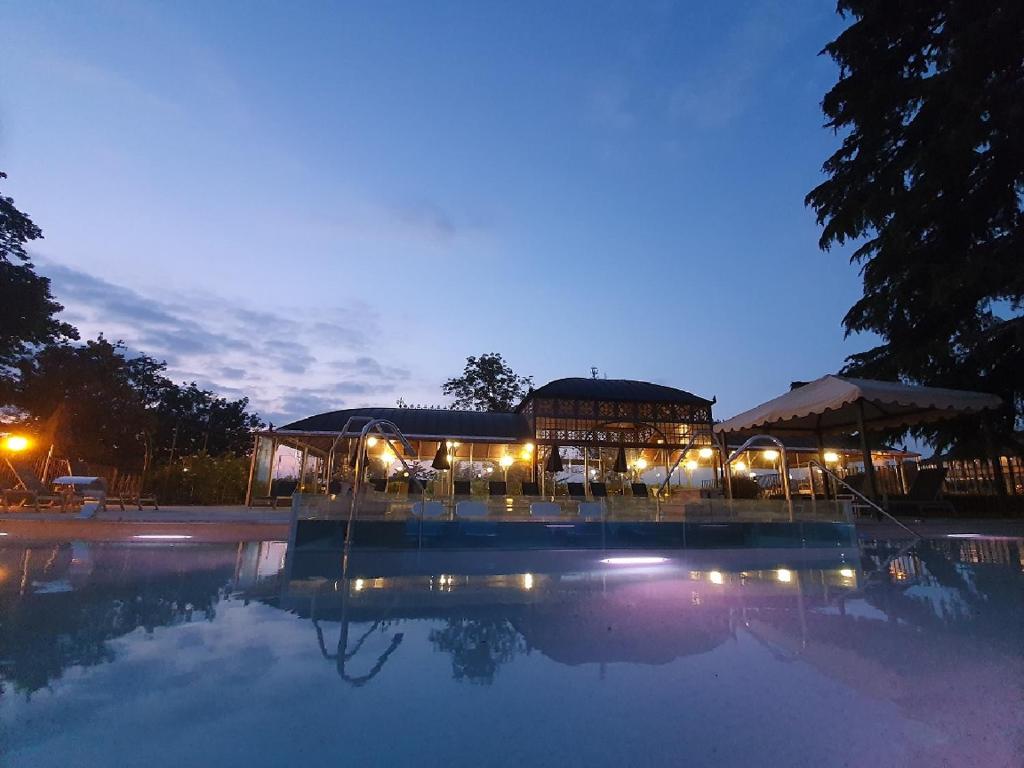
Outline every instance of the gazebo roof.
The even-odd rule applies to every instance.
[[[340,433],[350,417],[380,418],[391,421],[410,439],[436,440],[449,438],[515,442],[529,439],[533,436],[525,417],[517,413],[485,412],[440,409],[368,407],[333,411],[311,416],[289,424],[275,431],[286,433]],[[344,436],[357,437],[365,421],[352,426]]]
[[[847,433],[857,430],[860,409],[863,405],[863,420],[866,427],[880,429],[905,427],[997,407],[1001,404],[1000,397],[986,393],[907,385],[902,383],[826,375],[714,426],[715,433],[764,430],[784,434]]]
[[[670,403],[707,406],[714,402],[683,390],[644,381],[621,379],[609,379],[576,377],[559,379],[550,382],[531,392],[524,402],[534,398],[550,398],[628,402]]]

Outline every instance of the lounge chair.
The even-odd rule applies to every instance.
[[[471,496],[471,481],[464,481],[456,480],[453,484],[453,492],[455,496]]]
[[[488,517],[488,508],[485,502],[464,500],[456,503],[455,514],[457,518],[478,519]]]
[[[421,502],[423,501],[412,504],[411,513],[414,517],[421,517],[424,519],[439,519],[443,517],[445,513],[445,508],[443,503],[439,501],[431,501]]]
[[[508,496],[507,489],[507,481],[489,481],[488,488],[489,496],[496,497]]]
[[[549,518],[556,518],[561,516],[562,511],[560,506],[557,502],[543,501],[536,501],[530,503],[530,514],[532,517]]]
[[[40,481],[33,470],[22,462],[11,460],[5,460],[9,468],[13,473],[19,487],[8,489],[3,492],[3,502],[5,509],[31,505],[37,513],[44,507],[50,508],[60,506],[62,513],[66,507],[66,500],[65,496],[53,492]]]
[[[649,489],[646,483],[640,482],[631,483],[631,491],[634,498],[649,498]]]
[[[585,487],[582,482],[568,482],[566,485],[568,494],[571,498],[580,499],[586,497]]]
[[[521,483],[521,495],[526,496],[540,496],[539,483],[532,481],[525,481]]]
[[[371,479],[370,483],[374,491],[380,493],[384,493],[387,491],[388,481],[387,479],[375,478]]]
[[[590,482],[590,488],[591,496],[594,498],[607,498],[608,494],[606,482]]]
[[[887,507],[892,514],[900,513],[909,514],[931,510],[949,513],[954,510],[953,505],[948,501],[941,499],[942,486],[946,476],[946,468],[926,468],[918,471],[905,497],[889,498]]]

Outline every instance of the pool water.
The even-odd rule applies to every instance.
[[[924,540],[907,549],[904,542],[862,541],[858,547],[791,550],[440,552],[356,552],[342,568],[340,552],[288,559],[282,542],[212,544],[172,541],[136,543],[4,542],[0,547],[0,758],[10,766],[480,766],[647,766],[1024,765],[1024,540],[977,537]]]

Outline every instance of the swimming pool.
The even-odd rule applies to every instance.
[[[5,764],[20,766],[119,765],[321,766],[466,765],[1017,765],[1023,752],[1024,548],[1020,539],[943,537],[904,548],[904,542],[862,541],[857,546],[809,548],[353,552],[343,573],[338,553],[315,552],[288,560],[283,542],[212,544],[167,540],[116,543],[0,542],[0,736]]]

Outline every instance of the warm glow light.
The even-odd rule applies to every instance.
[[[354,584],[354,590],[358,592],[363,590],[365,586],[364,580],[360,578],[356,578]]]
[[[847,578],[853,578],[854,574],[853,570],[849,568],[842,568],[839,572],[842,577]]]
[[[26,450],[29,446],[29,441],[26,437],[18,435],[10,435],[4,442],[5,449],[12,452],[20,452]]]
[[[366,440],[366,445],[371,448],[377,445],[378,439],[374,436],[369,436]]]
[[[535,447],[533,443],[529,442],[524,445],[524,451],[528,453],[532,453],[533,452]]]
[[[823,459],[827,463],[835,463],[839,461],[839,456],[836,452],[832,451],[828,451],[824,453]]]
[[[693,471],[697,469],[699,465],[697,461],[692,459],[685,462],[685,468],[689,471]]]
[[[740,473],[746,471],[747,467],[744,461],[736,461],[733,465],[736,471]]]
[[[640,457],[634,462],[634,466],[637,470],[642,471],[646,469],[649,463],[644,458]]]
[[[763,452],[763,457],[768,461],[773,461],[777,460],[779,456],[779,452],[773,449],[768,449]]]
[[[711,571],[709,574],[709,579],[712,583],[720,585],[723,583],[724,579],[723,574],[718,571]]]
[[[380,457],[381,461],[385,464],[390,464],[395,461],[396,457],[393,451],[388,448],[386,448],[381,452]]]
[[[776,573],[777,579],[781,582],[788,583],[792,581],[792,572],[787,569],[778,569]]]
[[[512,456],[506,454],[501,457],[499,461],[500,466],[504,469],[508,469],[515,462]]]
[[[523,589],[528,590],[532,589],[534,585],[534,576],[530,573],[524,573],[522,579]]]
[[[698,454],[701,459],[710,459],[713,455],[713,449],[708,447],[704,447],[699,450]]]
[[[668,561],[667,557],[645,556],[626,556],[622,557],[612,557],[601,559],[601,563],[612,565],[647,565],[664,563]]]
[[[192,535],[176,534],[139,534],[133,536],[134,539],[147,540],[184,540],[191,539]]]

